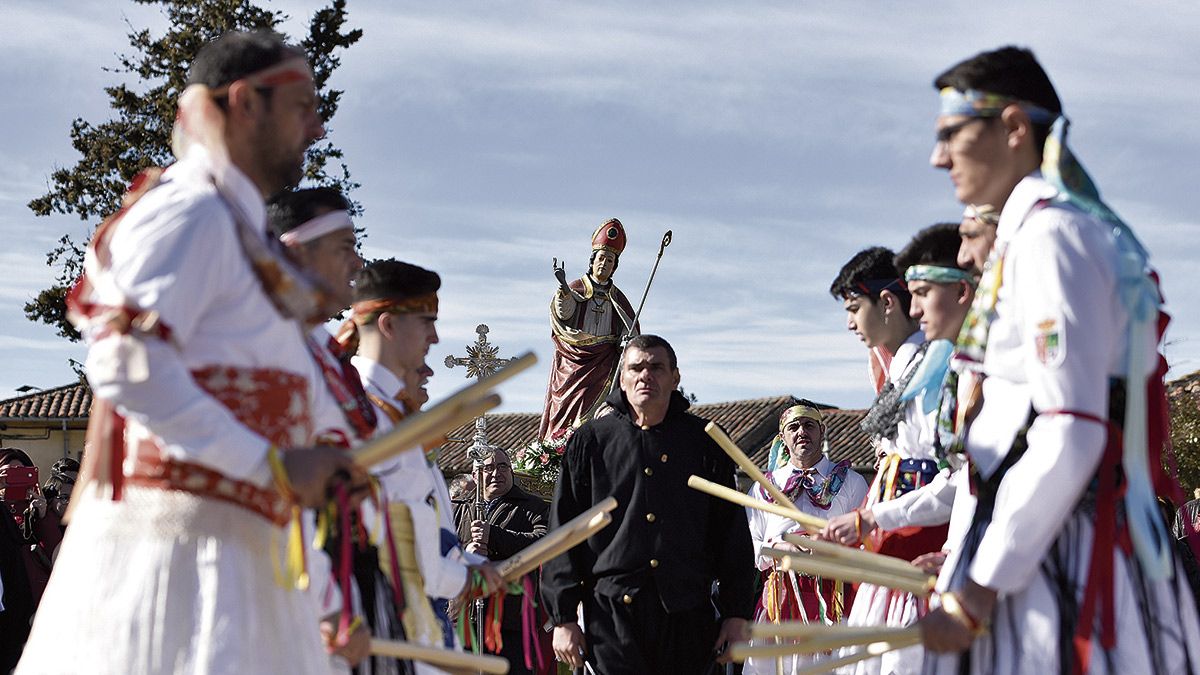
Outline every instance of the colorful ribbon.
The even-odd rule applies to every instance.
[[[1028,101],[1023,101],[1004,95],[990,93],[972,89],[963,92],[951,87],[946,87],[940,90],[940,115],[962,115],[981,118],[998,117],[1004,109],[1013,104],[1020,106],[1035,124],[1051,124],[1059,116],[1055,113]]]

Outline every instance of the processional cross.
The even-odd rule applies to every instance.
[[[479,335],[474,344],[467,346],[468,357],[458,357],[448,356],[445,360],[446,367],[465,366],[467,370],[466,377],[475,377],[481,379],[491,375],[510,362],[512,358],[498,358],[499,347],[489,343],[486,337],[490,328],[485,324],[479,324],[474,331]]]
[[[474,344],[466,346],[468,357],[459,357],[447,356],[444,362],[447,368],[462,366],[467,368],[466,378],[474,377],[483,379],[493,374],[513,359],[497,357],[500,348],[489,343],[487,339],[489,328],[486,324],[479,324],[474,331],[479,335]],[[482,463],[490,451],[490,447],[487,442],[486,419],[481,415],[475,421],[476,430],[472,445],[468,451],[468,457],[472,459],[477,481],[477,492],[483,488],[479,478]]]
[[[486,324],[479,324],[475,330],[478,336],[474,344],[467,346],[467,357],[447,356],[444,362],[447,368],[463,366],[467,369],[466,378],[474,377],[481,380],[493,374],[513,359],[497,357],[500,348],[489,343],[487,339],[489,328]],[[481,415],[474,420],[476,429],[471,447],[467,450],[467,455],[472,461],[472,470],[475,480],[475,495],[474,518],[478,520],[485,520],[483,492],[483,463],[491,453],[491,447],[488,443],[485,418]],[[483,601],[479,599],[476,603],[476,614],[475,619],[477,635],[482,635]]]

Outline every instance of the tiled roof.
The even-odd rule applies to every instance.
[[[875,460],[875,452],[868,434],[859,427],[860,423],[867,413],[866,409],[835,409],[827,412],[825,418],[827,429],[826,433],[830,456],[833,462],[848,458],[855,469],[866,469],[870,472]],[[765,453],[761,463],[765,464],[766,457]]]
[[[759,465],[765,465],[770,442],[775,434],[778,415],[795,400],[791,395],[765,398],[695,405],[690,410],[699,416],[715,421],[723,427],[740,447]],[[0,419],[71,419],[86,420],[92,399],[91,390],[84,381],[0,401]],[[865,410],[840,409],[822,406],[825,410],[829,453],[833,460],[849,459],[856,468],[869,467],[873,462],[873,451],[868,437],[859,428],[858,423],[865,415]],[[489,443],[508,448],[519,447],[532,441],[536,435],[540,418],[539,412],[486,415]],[[475,432],[473,423],[454,430],[441,455],[441,463],[447,474],[469,469],[470,463],[465,454]],[[1190,396],[1200,403],[1200,370],[1168,383],[1168,394],[1177,406],[1182,396]]]
[[[82,381],[76,383],[29,393],[13,398],[0,401],[0,419],[20,419],[25,420],[48,419],[70,419],[86,421],[89,413],[92,400],[92,393],[88,385]]]
[[[761,467],[766,464],[770,444],[776,432],[780,413],[796,401],[791,395],[691,406],[690,412],[718,423],[744,452]],[[827,435],[831,458],[836,461],[848,458],[855,467],[869,467],[873,462],[873,454],[868,437],[858,428],[858,423],[865,414],[865,410],[844,410],[826,407]],[[540,413],[486,415],[488,443],[509,449],[526,445],[536,438],[540,420]],[[467,424],[448,435],[451,440],[442,450],[439,462],[447,474],[468,471],[471,465],[466,453],[472,442],[475,429],[473,424]]]
[[[1169,398],[1174,401],[1184,396],[1190,396],[1195,400],[1200,398],[1200,370],[1190,374],[1169,382],[1167,388]]]

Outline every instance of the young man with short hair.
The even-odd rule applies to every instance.
[[[1165,436],[1163,417],[1146,411],[1164,410],[1161,361],[1154,351],[1160,299],[1143,249],[1129,229],[1104,203],[1065,143],[1066,123],[1058,96],[1043,69],[1029,50],[1007,47],[964,60],[934,80],[942,101],[931,164],[948,171],[960,202],[1001,206],[993,263],[984,275],[954,356],[975,371],[977,386],[959,402],[966,425],[959,432],[972,466],[977,506],[960,544],[953,547],[939,578],[940,606],[920,621],[924,642],[937,672],[1195,673],[1200,641],[1195,598],[1182,574],[1154,496],[1158,484],[1150,478]]]
[[[831,296],[842,301],[847,315],[846,327],[862,341],[869,351],[870,365],[869,374],[876,393],[880,392],[890,377],[889,371],[894,357],[900,355],[900,368],[910,360],[921,340],[916,323],[907,316],[911,298],[894,265],[894,252],[884,247],[871,247],[860,251],[844,264],[830,287]]]
[[[423,398],[418,398],[427,373],[425,358],[431,345],[437,343],[438,291],[442,282],[436,272],[389,258],[368,263],[355,277],[351,318],[338,336],[346,344],[357,342],[357,353],[352,360],[359,373],[367,396],[375,406],[379,433],[385,433],[406,417],[418,411]],[[405,502],[412,518],[417,557],[425,592],[440,623],[444,646],[453,647],[457,641],[446,610],[449,600],[484,587],[489,594],[501,588],[494,564],[462,550],[454,529],[452,504],[435,453],[410,452],[372,468],[389,500]],[[441,672],[419,661],[415,665],[418,673]]]

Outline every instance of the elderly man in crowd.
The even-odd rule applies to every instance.
[[[539,497],[527,492],[515,484],[510,458],[504,449],[492,446],[490,455],[482,463],[482,502],[469,501],[456,504],[457,532],[467,551],[484,556],[493,561],[501,561],[509,558],[544,536],[547,532],[549,504]],[[510,660],[510,674],[533,673],[526,665],[527,655],[523,638],[521,616],[522,600],[521,596],[506,596],[501,628],[502,647],[495,652]]]

